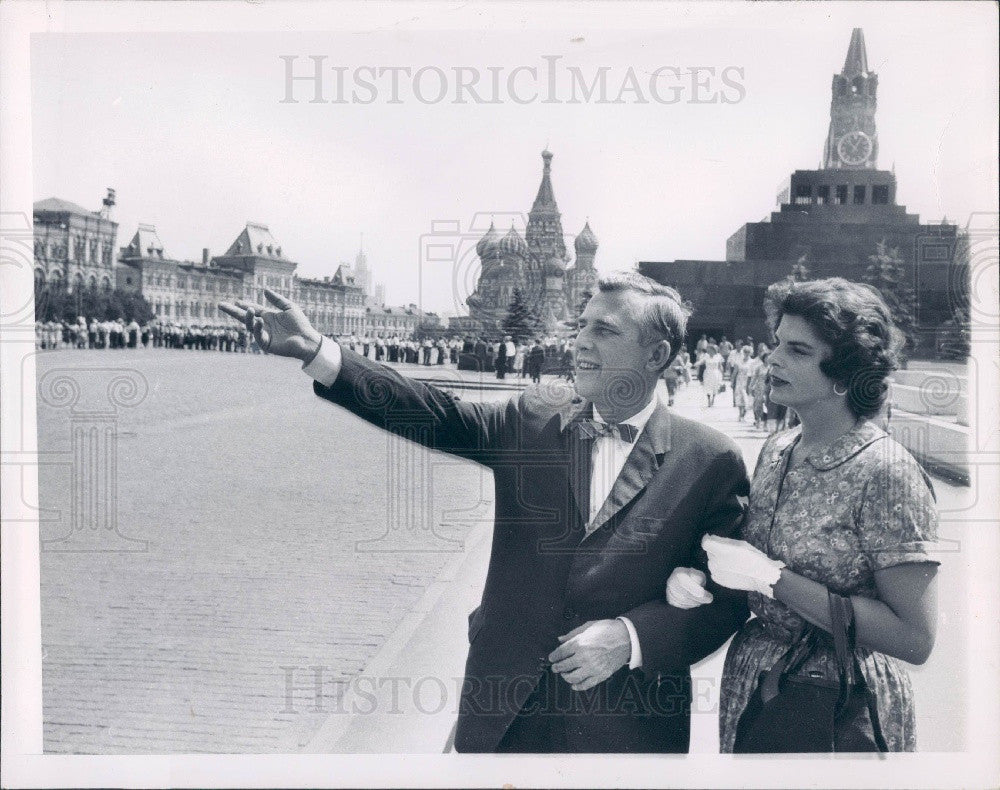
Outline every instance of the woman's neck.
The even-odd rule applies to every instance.
[[[835,404],[825,403],[817,403],[810,407],[795,410],[801,423],[801,437],[798,445],[811,451],[827,447],[838,438],[853,429],[859,420],[849,409],[843,399],[839,399]]]

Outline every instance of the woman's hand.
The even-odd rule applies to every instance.
[[[713,581],[727,588],[758,592],[769,598],[774,598],[773,587],[781,576],[781,570],[785,565],[782,561],[770,559],[766,554],[746,541],[725,538],[714,535],[704,535],[701,545],[708,555],[708,565]]]
[[[705,589],[707,580],[704,573],[694,568],[686,567],[678,567],[673,570],[666,584],[666,598],[668,603],[676,608],[689,609],[713,602],[713,595]]]

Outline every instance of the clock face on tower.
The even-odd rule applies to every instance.
[[[862,131],[856,130],[843,135],[837,142],[837,152],[841,160],[848,165],[858,165],[867,161],[871,154],[873,149],[872,139]]]

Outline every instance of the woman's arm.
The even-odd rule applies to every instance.
[[[915,664],[925,663],[934,644],[936,629],[936,564],[932,562],[903,564],[875,571],[874,576],[881,601],[861,596],[852,596],[856,622],[857,644]],[[786,604],[808,621],[826,630],[831,628],[826,586],[791,571],[787,567],[781,569],[780,578],[773,588],[775,598]]]

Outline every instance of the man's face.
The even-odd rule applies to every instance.
[[[598,292],[588,303],[580,317],[575,347],[576,389],[580,395],[598,405],[612,403],[637,390],[644,390],[648,374],[647,365],[651,356],[651,347],[640,344],[640,327],[637,320],[641,297],[633,292]]]

